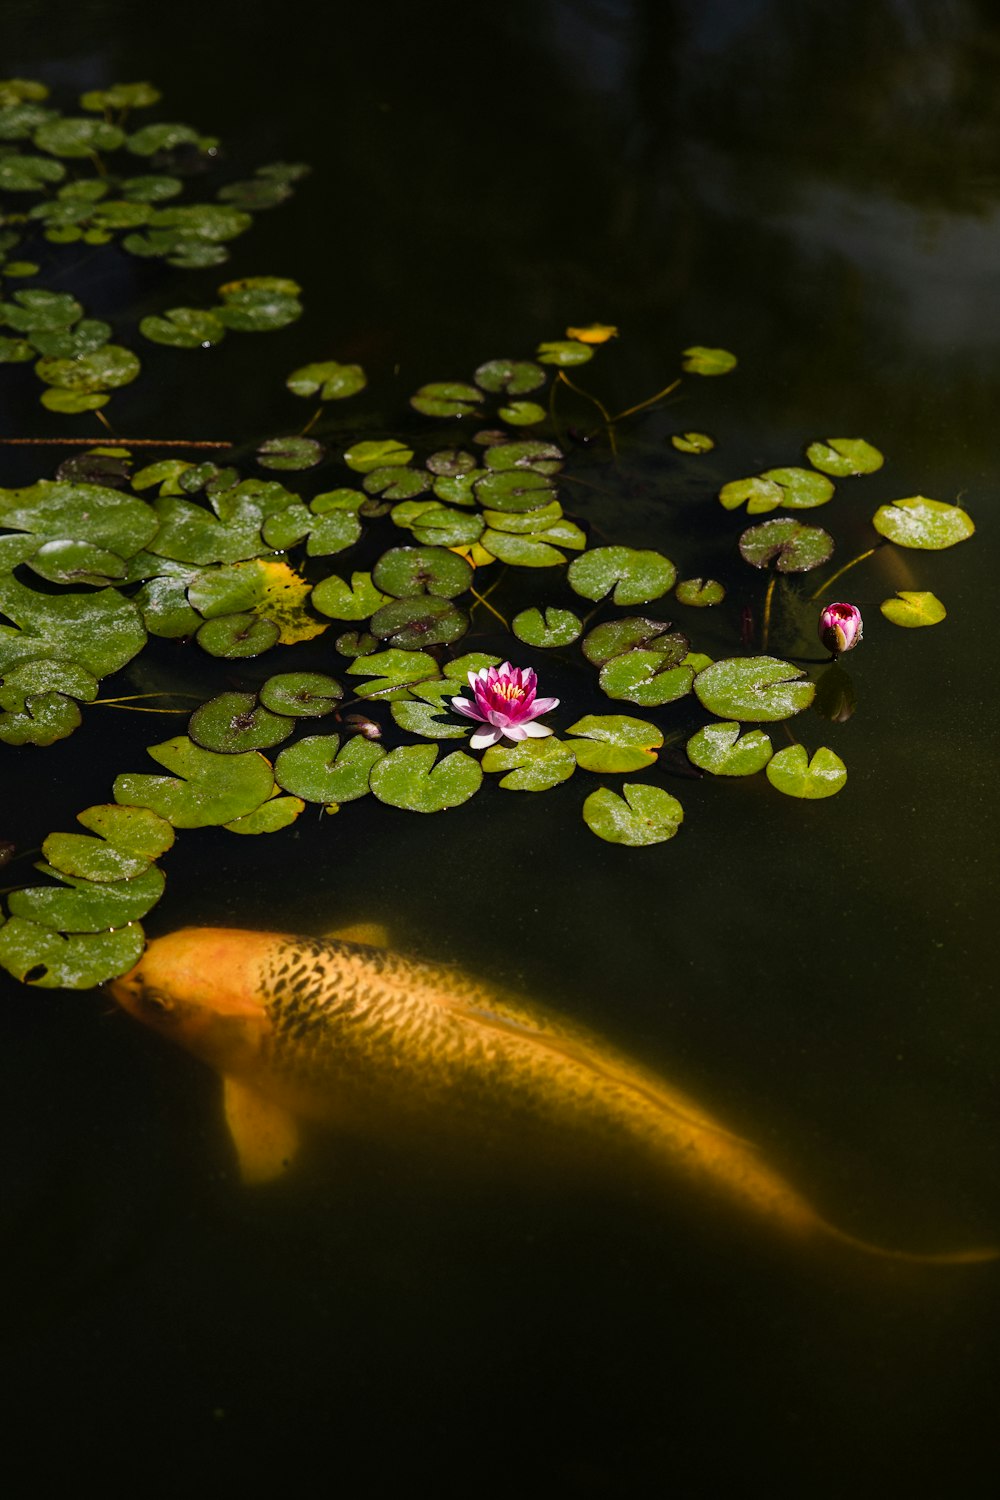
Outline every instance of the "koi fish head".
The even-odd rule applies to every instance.
[[[239,1072],[253,1062],[269,1023],[260,994],[259,973],[263,946],[273,935],[230,929],[186,928],[154,940],[131,971],[110,983],[109,989],[116,1002],[131,1015],[224,1072]]]

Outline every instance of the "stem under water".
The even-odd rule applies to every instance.
[[[847,563],[838,570],[808,597],[809,602],[815,601],[822,594],[828,591],[831,586],[848,571],[874,554],[885,543],[879,542]]]
[[[777,573],[772,573],[769,580],[764,603],[761,637],[761,648],[766,651],[769,637],[773,597],[777,581]]]
[[[614,421],[607,409],[598,397],[574,383],[566,374],[564,370],[558,371],[558,380],[566,385],[577,394],[589,401],[598,409],[605,425],[612,454],[617,457],[618,453],[616,436],[614,429]]]

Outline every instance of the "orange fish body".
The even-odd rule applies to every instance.
[[[592,1148],[628,1149],[798,1235],[824,1234],[876,1254],[956,1262],[995,1258],[993,1249],[924,1257],[870,1247],[827,1224],[798,1192],[766,1164],[753,1146],[735,1136],[696,1103],[591,1035],[515,997],[482,986],[453,969],[410,959],[368,944],[235,929],[187,928],[153,941],[136,967],[109,987],[116,1000],[137,1018],[178,1042],[213,1067],[223,1077],[227,1116],[246,1180],[263,1181],[282,1172],[296,1152],[299,1118],[406,1138],[420,1131],[483,1136],[518,1128],[538,1141],[567,1136]]]

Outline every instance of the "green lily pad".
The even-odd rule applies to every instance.
[[[371,618],[370,629],[375,636],[402,649],[412,649],[434,645],[449,644],[461,638],[468,629],[468,617],[448,599],[427,595],[415,597],[394,599],[380,608]]]
[[[33,659],[5,672],[0,688],[0,710],[19,711],[24,709],[29,698],[38,693],[52,693],[63,694],[89,703],[97,696],[98,682],[93,675],[73,663],[59,660]]]
[[[728,482],[719,492],[718,498],[726,510],[734,510],[747,503],[748,514],[764,513],[777,508],[782,502],[784,492],[779,484],[760,476],[754,476]]]
[[[523,791],[545,791],[570,778],[576,769],[577,761],[573,748],[554,736],[541,739],[527,739],[512,746],[494,745],[487,748],[482,759],[482,767],[485,773],[506,772],[498,784],[504,789]]]
[[[62,117],[47,121],[39,126],[34,133],[33,142],[38,148],[58,157],[67,158],[89,157],[102,152],[111,152],[120,148],[125,139],[124,133],[117,127],[103,121],[82,117],[76,118]]]
[[[0,963],[17,979],[42,988],[79,989],[95,987],[131,969],[141,956],[145,945],[143,930],[136,922],[113,931],[64,937],[50,928],[13,916],[0,930]]]
[[[100,485],[41,480],[26,489],[0,490],[0,525],[10,530],[29,532],[44,540],[63,541],[70,539],[112,552],[120,558],[129,558],[146,546],[157,533],[158,521],[153,509],[140,499]]]
[[[737,357],[725,349],[693,346],[683,351],[682,367],[685,372],[706,376],[715,376],[727,373],[737,365]]]
[[[635,847],[649,846],[667,841],[676,834],[683,819],[683,809],[678,800],[662,789],[638,784],[624,784],[623,797],[603,787],[590,794],[583,805],[583,817],[591,831],[606,842]]]
[[[397,501],[410,499],[427,491],[430,487],[430,476],[422,470],[414,470],[398,466],[391,465],[371,470],[364,476],[363,485],[366,493],[373,496],[380,495],[387,501]]]
[[[358,621],[369,618],[374,611],[387,601],[388,596],[375,587],[368,572],[354,572],[350,586],[337,575],[331,574],[313,588],[310,601],[314,608],[322,614],[334,619]]]
[[[308,801],[329,805],[339,805],[368,794],[371,769],[387,754],[381,745],[369,741],[361,734],[350,737],[341,750],[339,735],[333,734],[306,737],[280,752],[275,762],[274,775],[279,785],[287,791]]]
[[[475,467],[468,471],[454,474],[442,474],[435,477],[431,492],[438,498],[452,505],[472,507],[478,503],[474,487],[487,471]]]
[[[101,393],[130,384],[140,374],[140,361],[130,350],[111,344],[106,344],[90,353],[69,359],[43,357],[35,364],[35,373],[46,384],[75,393],[90,394]]]
[[[204,748],[226,754],[263,749],[283,742],[294,730],[294,721],[291,717],[275,713],[258,704],[254,693],[226,692],[204,703],[191,716],[188,726],[189,738]]]
[[[0,341],[0,363],[22,363],[30,361],[36,357],[36,351],[27,340],[2,337]]]
[[[113,790],[116,800],[123,805],[150,807],[178,829],[224,824],[251,812],[270,797],[274,786],[271,766],[263,756],[253,752],[235,755],[225,755],[204,749],[185,736],[178,736],[148,749],[148,755],[175,775],[128,773],[116,777]]]
[[[197,503],[168,494],[159,496],[153,504],[161,527],[150,547],[156,555],[178,561],[201,565],[248,560],[267,550],[260,537],[261,509],[248,501],[241,506],[237,516],[222,521]]]
[[[223,825],[228,831],[240,834],[249,835],[278,832],[291,825],[304,810],[305,802],[296,796],[278,796],[272,798],[253,811]]]
[[[278,623],[249,611],[226,614],[207,621],[197,630],[196,638],[202,649],[212,656],[241,659],[256,656],[270,649],[280,640],[280,630]]]
[[[680,452],[691,454],[698,454],[710,451],[715,447],[715,441],[710,435],[699,432],[689,431],[682,434],[673,434],[670,440],[673,447]]]
[[[435,745],[405,746],[390,752],[373,767],[370,776],[370,789],[379,800],[393,806],[421,813],[433,813],[463,804],[480,789],[483,773],[479,762],[464,752],[454,750],[435,765],[438,752]]]
[[[84,542],[69,540],[44,542],[34,554],[28,564],[33,571],[50,582],[72,585],[77,584],[101,587],[111,581],[121,581],[127,574],[126,564],[119,555]]]
[[[975,531],[974,523],[966,511],[959,507],[919,496],[915,496],[880,506],[873,517],[873,525],[880,535],[901,546],[929,550],[942,550],[970,537]]]
[[[193,635],[201,625],[203,619],[188,603],[186,578],[157,576],[147,581],[133,597],[133,601],[140,610],[147,631],[158,638],[178,639]]]
[[[150,107],[160,101],[162,96],[156,88],[146,81],[130,84],[116,84],[107,89],[90,91],[81,96],[80,103],[83,108],[98,112],[114,109],[126,111],[136,108]]]
[[[147,639],[139,608],[110,587],[91,594],[40,594],[20,583],[13,575],[0,573],[0,612],[17,627],[0,623],[0,674],[23,662],[42,658],[73,662],[99,679],[121,668],[141,650]]]
[[[449,699],[456,693],[456,684],[442,680],[413,689],[414,697],[407,700],[393,702],[390,707],[393,719],[399,727],[408,733],[419,735],[428,739],[464,739],[467,734],[467,723],[458,724],[443,717],[453,712]]]
[[[326,451],[323,444],[312,438],[300,436],[287,436],[268,439],[259,444],[256,451],[257,462],[266,469],[282,471],[303,471],[317,466],[323,459]]]
[[[544,614],[537,608],[531,608],[518,613],[512,621],[512,631],[518,639],[532,646],[544,648],[556,648],[569,645],[578,638],[582,630],[582,621],[571,611],[550,606],[545,608]]]
[[[130,135],[126,143],[127,150],[133,154],[146,157],[175,150],[179,146],[200,144],[201,137],[194,128],[187,125],[175,123],[159,123],[146,126]]]
[[[464,691],[467,686],[469,673],[477,673],[485,668],[501,665],[501,658],[487,653],[479,652],[468,652],[446,663],[443,668],[443,674],[446,679],[457,684]]]
[[[535,536],[516,535],[487,528],[480,536],[480,544],[494,557],[511,566],[536,568],[562,565],[566,561],[565,554],[546,542]]]
[[[151,174],[138,175],[121,181],[118,189],[124,198],[139,202],[153,204],[173,199],[183,191],[183,183],[179,178],[165,174]]]
[[[98,410],[107,404],[110,398],[106,392],[92,392],[71,390],[60,387],[50,387],[43,392],[40,398],[41,404],[49,410],[62,414],[79,414],[85,412]]]
[[[801,712],[811,704],[816,688],[802,670],[785,661],[768,656],[720,659],[696,675],[694,683],[695,694],[704,707],[721,719],[745,722],[777,722]]]
[[[545,533],[563,519],[563,510],[559,501],[553,499],[543,507],[529,512],[506,512],[486,509],[481,513],[486,525],[493,530],[506,532],[517,535],[529,535]]]
[[[843,762],[834,752],[825,747],[818,749],[810,760],[805,748],[798,743],[776,753],[766,766],[767,778],[776,789],[789,796],[812,800],[826,798],[840,791],[847,781],[847,772]]]
[[[695,675],[692,668],[680,666],[663,669],[663,659],[659,652],[646,650],[631,650],[607,662],[600,670],[599,679],[601,688],[610,699],[629,701],[646,707],[659,706],[675,701],[690,692]]]
[[[413,457],[413,451],[404,444],[395,440],[364,441],[355,444],[344,453],[343,458],[346,465],[356,472],[365,474],[383,466],[406,466]]]
[[[147,316],[140,321],[139,328],[143,336],[153,342],[169,346],[188,349],[216,346],[226,335],[226,328],[214,312],[192,308],[180,307],[170,309],[162,316]]]
[[[496,394],[502,393],[511,396],[520,396],[536,390],[544,384],[547,378],[546,373],[538,364],[528,360],[494,359],[481,364],[476,370],[474,378],[477,385],[483,390]]]
[[[570,745],[581,769],[599,773],[619,773],[646,769],[657,760],[656,751],[663,745],[663,734],[656,726],[644,720],[622,715],[588,715],[571,725],[568,733],[582,737]]]
[[[583,654],[591,664],[599,667],[617,657],[637,648],[657,653],[662,668],[679,665],[687,654],[690,644],[688,637],[679,632],[671,632],[669,622],[655,620],[643,617],[626,617],[604,623],[591,630],[582,643]]]
[[[564,467],[565,456],[558,446],[550,442],[538,439],[524,439],[515,441],[508,441],[488,447],[484,454],[484,462],[488,470],[498,472],[513,470],[527,470],[548,477],[554,476]]]
[[[477,462],[474,456],[465,450],[452,448],[439,450],[428,457],[425,465],[428,471],[439,477],[455,477],[471,473],[477,468]]]
[[[675,596],[681,604],[691,607],[710,607],[721,603],[725,597],[725,587],[714,579],[693,578],[679,581],[675,589]]]
[[[412,697],[409,689],[435,679],[441,675],[435,659],[427,653],[413,650],[391,649],[367,655],[351,664],[347,670],[349,675],[372,675],[372,680],[357,687],[357,696],[365,699],[376,698],[391,702]]]
[[[537,356],[540,363],[565,367],[575,366],[589,361],[593,356],[593,348],[577,340],[564,340],[562,341],[547,341],[538,345]]]
[[[296,296],[286,291],[272,289],[271,278],[245,278],[242,282],[218,288],[224,302],[214,310],[217,317],[229,329],[242,332],[274,331],[283,328],[301,316],[303,308]],[[198,229],[209,238],[230,238],[232,234],[208,234],[207,230]],[[165,210],[164,216],[182,214],[184,209]],[[249,215],[237,214],[233,218],[248,221],[244,227],[249,227]],[[207,206],[199,206],[200,212],[205,214]],[[218,214],[226,211],[218,208],[212,211]]]
[[[823,474],[795,467],[769,469],[762,477],[766,481],[777,485],[781,492],[780,503],[790,509],[814,508],[828,502],[834,494],[834,487],[831,481]]]
[[[466,560],[445,548],[427,547],[396,547],[380,556],[372,571],[373,584],[384,593],[399,598],[425,594],[451,599],[467,591],[473,580],[473,570]]]
[[[658,552],[650,550],[638,550],[621,546],[593,548],[575,559],[569,566],[568,581],[575,592],[585,598],[595,601],[605,597],[613,589],[613,602],[624,607],[652,601],[671,589],[676,579],[676,568],[670,560]]]
[[[932,592],[900,590],[894,598],[887,599],[880,604],[881,613],[894,624],[909,628],[914,628],[933,625],[941,622],[947,616],[945,607]]]
[[[556,497],[551,479],[531,468],[493,469],[476,479],[472,487],[477,502],[485,508],[506,512],[538,511],[551,504]]]
[[[514,401],[502,405],[498,410],[498,416],[505,422],[513,426],[525,427],[537,424],[545,420],[547,415],[545,408],[534,402],[522,401]]]
[[[82,317],[84,307],[68,293],[58,293],[41,288],[16,291],[12,302],[0,304],[0,320],[20,333],[53,332],[68,328]]]
[[[84,318],[70,328],[47,332],[35,331],[30,334],[30,341],[36,351],[41,355],[70,359],[94,352],[109,343],[112,333],[111,325],[101,320]]]
[[[739,722],[716,722],[705,726],[688,740],[686,748],[688,757],[695,766],[714,775],[731,776],[745,776],[755,774],[765,767],[772,755],[772,745],[768,736],[760,730],[753,730],[741,735]]]
[[[286,380],[286,386],[294,394],[301,397],[309,397],[318,394],[320,401],[344,399],[358,393],[367,383],[364,371],[359,364],[341,364],[334,361],[307,364],[295,370]]]
[[[343,689],[335,679],[325,674],[310,672],[290,672],[273,675],[263,683],[259,691],[260,702],[273,713],[295,717],[322,717],[332,712],[343,696]]]
[[[453,508],[435,503],[428,503],[412,527],[415,540],[429,546],[453,547],[470,545],[479,540],[484,528],[483,514],[457,511]],[[394,507],[393,519],[396,519]]]
[[[13,745],[33,744],[39,746],[49,745],[72,734],[81,724],[80,710],[74,700],[57,692],[45,692],[26,697],[22,709],[0,712],[0,741]]]
[[[56,112],[34,103],[23,102],[0,105],[0,141],[24,140],[30,137],[39,126],[56,117]],[[8,95],[0,93],[0,100],[6,99]],[[5,87],[0,83],[0,91]]]
[[[822,442],[814,442],[807,448],[807,458],[814,467],[834,477],[848,477],[876,472],[884,464],[884,455],[876,448],[863,439],[832,438]]]
[[[763,568],[773,561],[780,572],[787,573],[808,571],[826,562],[833,553],[834,543],[830,534],[820,527],[809,527],[791,518],[781,517],[759,524],[744,531],[739,540],[739,550],[745,561],[757,568]]]
[[[449,418],[462,417],[475,412],[483,399],[482,391],[473,386],[460,382],[438,382],[423,385],[410,400],[410,405],[421,414],[432,417]]]
[[[165,887],[165,877],[157,865],[151,865],[141,874],[131,879],[102,883],[61,873],[52,866],[42,864],[35,867],[59,881],[60,885],[39,886],[12,892],[7,900],[11,915],[27,919],[66,933],[99,932],[140,920],[160,899]]]
[[[164,819],[145,807],[128,807],[105,804],[89,808],[78,814],[77,821],[99,837],[70,833],[52,833],[43,842],[42,851],[46,861],[60,873],[101,883],[132,879],[140,875],[174,843],[173,830]]]

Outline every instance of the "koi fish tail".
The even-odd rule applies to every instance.
[[[959,1265],[983,1263],[1000,1259],[1000,1247],[981,1247],[955,1251],[925,1253],[891,1249],[876,1245],[850,1235],[824,1222],[822,1227],[825,1233],[839,1242],[867,1255],[914,1264],[935,1265]]]

